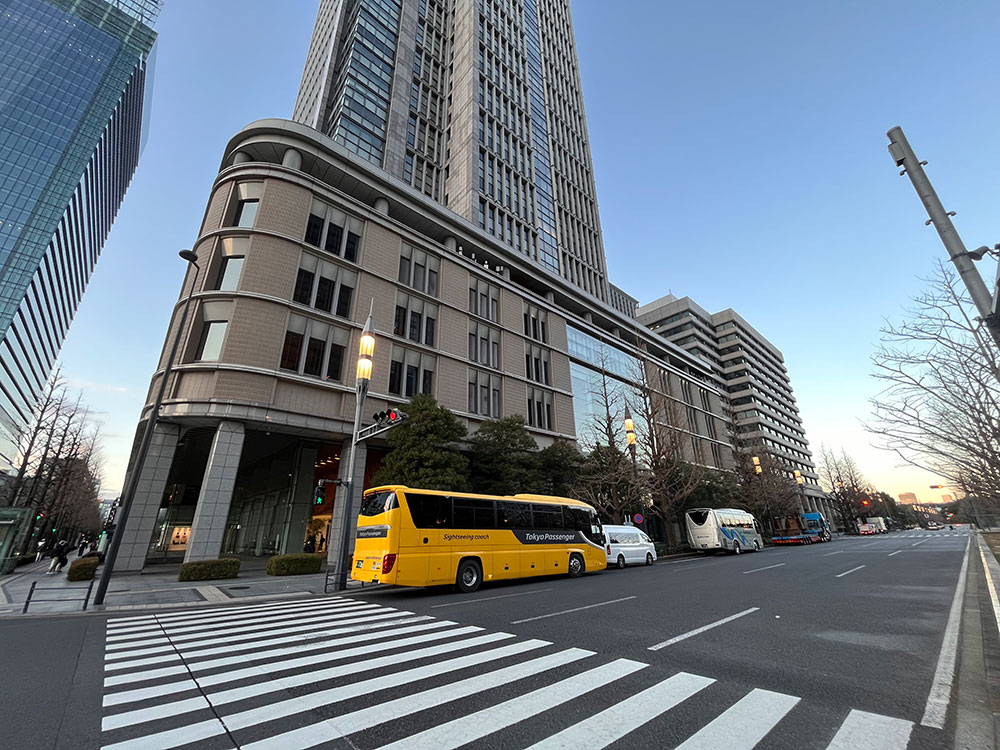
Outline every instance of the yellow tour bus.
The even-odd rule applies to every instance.
[[[570,498],[536,495],[494,496],[392,486],[372,488],[365,493],[359,515],[351,571],[353,580],[408,586],[454,584],[465,593],[476,591],[483,582],[541,575],[566,574],[571,577],[606,568],[605,534],[594,507]]]

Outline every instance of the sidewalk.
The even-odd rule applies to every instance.
[[[245,561],[238,578],[213,581],[177,582],[179,565],[149,568],[141,574],[114,574],[103,605],[98,606],[88,603],[87,611],[124,611],[142,609],[157,609],[216,604],[232,601],[267,599],[320,594],[324,593],[325,573],[278,577],[266,575],[263,563]],[[50,560],[24,566],[11,575],[0,578],[0,617],[19,616],[32,583],[36,583],[36,591],[27,614],[68,613],[80,611],[89,581],[71,582],[67,580],[66,567],[61,574],[46,575]],[[361,585],[351,581],[348,590],[360,589]],[[63,601],[36,601],[36,599],[58,599]],[[99,566],[94,585],[102,572]]]

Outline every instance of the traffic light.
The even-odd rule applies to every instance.
[[[43,512],[38,512],[36,515],[36,521],[44,519],[45,515]]]
[[[943,489],[943,485],[931,485],[930,488],[933,489]]]
[[[321,505],[325,500],[325,489],[324,484],[320,483],[315,487],[314,496],[314,505]]]
[[[386,410],[378,412],[373,415],[373,420],[381,427],[391,427],[397,425],[409,417],[397,408],[391,408]]]
[[[866,507],[869,506],[869,500],[865,499],[862,500],[862,505]]]

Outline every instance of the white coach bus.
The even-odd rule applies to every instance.
[[[719,509],[702,508],[686,511],[686,528],[689,542],[693,549],[710,555],[722,550],[737,554],[747,551],[760,551],[763,547],[763,542],[757,522],[753,515],[743,510],[723,508]]]

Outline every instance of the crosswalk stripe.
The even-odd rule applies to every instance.
[[[171,631],[183,626],[192,625],[202,626],[214,622],[230,623],[263,616],[274,617],[288,613],[294,613],[312,609],[331,609],[356,607],[361,603],[351,600],[334,600],[303,602],[280,607],[257,608],[234,612],[224,609],[224,613],[208,613],[191,614],[184,618],[156,620],[143,624],[117,628],[108,627],[109,640],[120,640],[122,636],[149,631],[155,632],[164,629]]]
[[[202,677],[195,680],[187,679],[146,688],[121,691],[105,696],[104,706],[119,705],[168,695],[198,687],[202,688],[250,678],[266,676],[275,672],[316,666],[317,655],[311,654],[293,659],[252,666]],[[490,642],[512,636],[508,634],[487,634],[477,638],[414,651],[394,654],[390,657],[384,657],[356,662],[341,668],[340,676],[383,666],[387,663],[395,664]],[[322,654],[323,661],[339,661],[347,658],[400,648],[434,638],[438,639],[468,634],[483,629],[471,626],[465,628],[390,642],[381,648],[374,648],[368,645],[344,651]],[[306,671],[302,676],[313,681],[318,680]]]
[[[681,672],[665,680],[531,746],[528,750],[569,750],[581,747],[598,749],[605,747],[618,740],[715,682],[712,678]]]
[[[437,725],[429,729],[384,746],[379,750],[452,750],[546,711],[647,667],[647,664],[625,659],[619,659],[614,661],[455,720]]]
[[[372,670],[378,668],[466,649],[513,637],[507,633],[491,633],[476,637],[403,653],[369,659],[338,666],[298,673],[292,678],[279,678],[213,693],[207,696],[213,706],[217,706],[284,690],[292,686],[300,687],[304,684],[318,684],[324,681]],[[116,726],[126,726],[147,721],[148,708],[144,707],[112,715]],[[183,714],[189,711],[189,700],[185,699],[155,706],[159,717]],[[275,672],[283,671],[287,668],[280,663],[251,667],[242,671],[242,679],[256,676],[265,677]],[[203,685],[229,682],[228,675],[223,674],[215,677],[206,677],[199,681]]]
[[[132,725],[136,723],[152,721],[201,709],[208,709],[212,707],[204,697],[198,696],[172,704],[167,704],[144,707],[137,711],[105,716],[102,720],[102,731],[106,731]],[[141,714],[141,718],[137,718],[135,714]]]
[[[444,628],[458,625],[451,621],[436,621],[429,623],[386,631],[304,642],[301,636],[280,639],[284,642],[293,641],[300,645],[262,651],[256,650],[262,644],[254,644],[244,648],[256,651],[249,655],[244,654],[200,661],[188,661],[184,666],[175,666],[108,677],[104,680],[105,687],[151,680],[182,673],[203,671],[242,663],[293,654],[297,655],[320,649],[327,649],[388,636],[400,635],[432,628]],[[394,641],[387,645],[395,648],[423,641],[439,639],[483,630],[479,627],[469,626],[457,629],[438,630],[415,637]],[[374,648],[379,648],[381,643],[349,650],[333,652],[327,650],[322,656],[326,658],[341,658],[359,653],[368,653]],[[229,649],[216,649],[221,652],[230,653]]]
[[[101,750],[149,750],[153,748],[172,748],[208,739],[225,733],[227,728],[217,719],[212,719],[191,724],[175,729],[167,730],[101,746]],[[172,744],[162,744],[166,742]]]
[[[175,643],[198,639],[208,636],[225,636],[256,631],[273,627],[289,620],[296,620],[300,622],[310,622],[336,620],[343,619],[365,613],[387,608],[382,608],[377,605],[367,605],[362,608],[354,609],[349,612],[336,611],[335,613],[319,612],[309,614],[304,618],[300,615],[286,615],[271,619],[265,618],[251,624],[241,625],[231,628],[217,628],[207,631],[200,629],[196,632],[188,632],[178,635],[167,635],[163,634],[156,637],[148,637],[142,640],[110,643],[106,648],[110,650],[119,650],[151,646],[169,642]]]
[[[230,638],[215,638],[204,641],[187,643],[177,647],[170,645],[149,648],[133,652],[115,654],[115,659],[128,658],[128,661],[110,661],[106,654],[105,671],[115,671],[185,659],[193,660],[222,653],[232,653],[280,643],[297,642],[308,639],[345,633],[360,633],[366,638],[375,637],[386,628],[411,623],[424,623],[429,628],[432,618],[428,616],[417,616],[410,612],[402,611],[356,618],[337,622],[334,627],[324,627],[325,621],[297,627],[287,627],[276,630],[274,635],[258,633]]]
[[[738,750],[751,750],[799,702],[800,698],[766,690],[756,688],[676,748],[676,750],[714,750],[721,745]]]
[[[852,710],[827,748],[827,750],[897,750],[903,750],[907,747],[913,726],[912,722],[857,710]]]
[[[257,708],[223,716],[227,727],[234,731],[307,711],[350,698],[363,696],[389,688],[394,688],[428,678],[433,678],[462,669],[478,667],[488,662],[524,653],[528,651],[552,645],[547,641],[533,639],[494,649],[448,660],[400,672],[392,673],[363,681],[294,697]],[[301,686],[297,680],[289,680],[287,686]]]
[[[497,687],[593,656],[595,652],[573,648],[445,685],[338,716],[335,721],[323,721],[240,746],[245,750],[286,750],[290,748],[302,750],[400,718],[478,694]]]
[[[195,613],[188,611],[124,617],[115,617],[109,620],[108,627],[123,627],[146,622],[164,622],[198,616],[209,616],[209,614],[220,617],[224,617],[234,613],[258,610],[273,610],[315,603],[316,598],[268,603],[260,603],[237,606],[232,606],[221,608],[217,607],[206,613]],[[330,600],[349,601],[355,600],[339,597]]]

